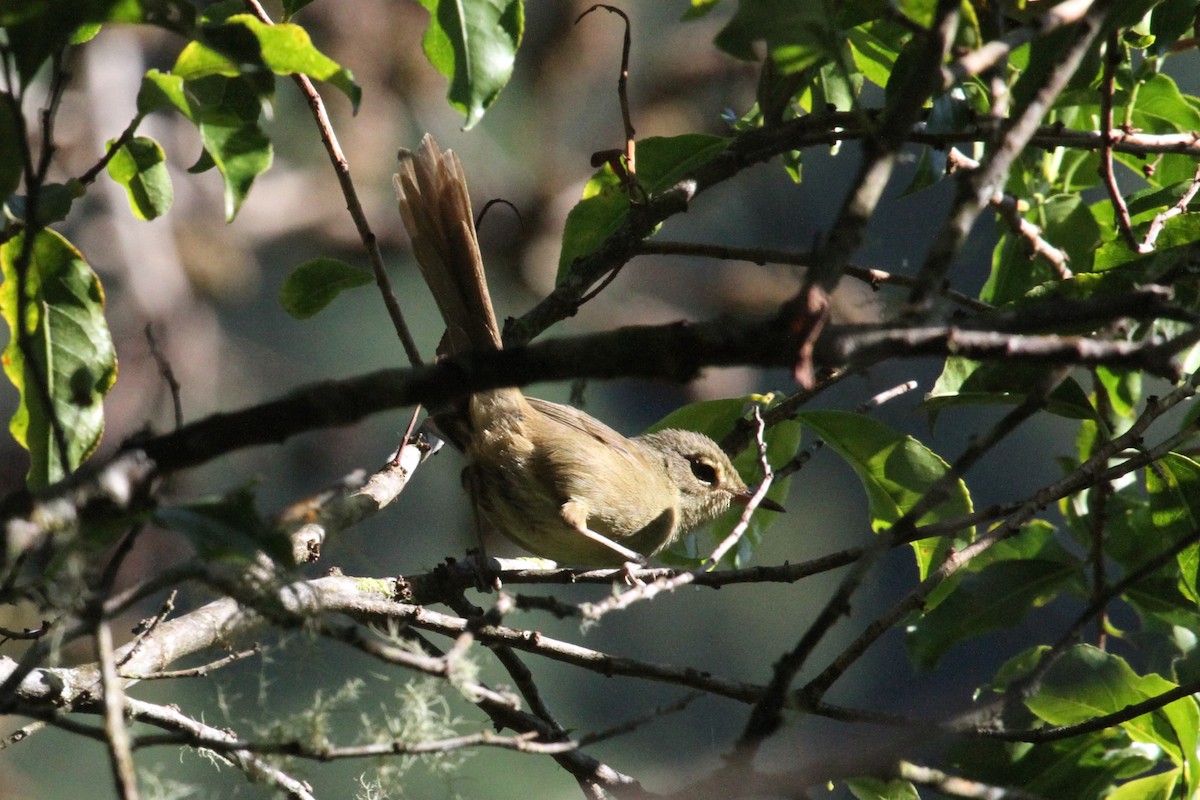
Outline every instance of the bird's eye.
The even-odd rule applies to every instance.
[[[710,462],[699,459],[691,459],[690,465],[693,476],[702,483],[709,485],[715,485],[718,480],[718,474],[716,469]]]

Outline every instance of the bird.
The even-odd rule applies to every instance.
[[[450,411],[437,414],[438,425],[465,454],[464,484],[478,512],[496,531],[532,554],[562,564],[605,566],[643,563],[688,533],[752,494],[727,455],[708,435],[674,428],[628,438],[580,409],[524,395],[518,388],[506,387],[473,393]],[[428,133],[415,153],[402,149],[394,181],[400,212],[420,271],[448,328],[438,351],[442,356],[501,349],[502,340],[486,282],[467,185],[460,160],[451,150],[442,151]],[[782,512],[782,507],[768,500],[764,507]]]

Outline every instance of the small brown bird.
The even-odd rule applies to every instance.
[[[691,529],[715,518],[735,500],[745,502],[751,494],[728,458],[714,441],[699,433],[674,429],[628,438],[578,409],[524,396],[516,387],[474,393],[453,415],[438,417],[448,436],[464,449],[467,461],[465,482],[480,513],[503,535],[534,554],[559,562],[592,565],[617,565],[654,555]],[[449,354],[501,348],[499,329],[488,292],[462,166],[452,151],[441,152],[427,133],[416,155],[402,151],[398,174],[394,178],[400,211],[421,271],[434,296],[448,329],[441,350]],[[766,507],[783,511],[777,504],[767,502]]]

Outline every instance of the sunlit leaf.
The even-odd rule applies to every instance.
[[[26,233],[20,234],[0,246],[0,268],[4,273],[0,291],[0,311],[10,330],[10,340],[3,353],[3,369],[21,396],[9,428],[15,439],[29,451],[31,464],[27,480],[31,487],[41,487],[67,476],[94,450],[104,430],[103,398],[115,382],[117,369],[115,348],[104,317],[104,296],[99,280],[80,253],[56,232],[41,229],[26,252]],[[23,296],[18,296],[18,269],[26,257]],[[19,347],[17,327],[23,327],[28,348]],[[65,464],[59,443],[65,445]]]
[[[163,150],[153,139],[137,136],[121,146],[107,165],[107,172],[114,181],[125,188],[133,213],[141,220],[152,220],[168,212],[173,200],[173,189],[166,165]],[[112,146],[115,142],[109,141],[108,146]]]
[[[465,129],[473,127],[497,98],[511,77],[516,53],[524,33],[524,13],[522,0],[419,0],[430,14],[430,23],[422,41],[425,54],[433,66],[450,81],[447,98],[452,106],[466,116]]]
[[[558,276],[560,281],[575,259],[590,253],[622,224],[630,208],[629,196],[618,177],[607,164],[593,175],[585,187],[582,198],[569,213],[564,229]],[[653,195],[672,186],[684,176],[724,151],[731,139],[700,134],[687,134],[670,138],[652,137],[638,142],[636,152],[637,178],[648,194]]]

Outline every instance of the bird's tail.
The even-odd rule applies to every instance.
[[[431,136],[426,133],[416,154],[402,151],[398,171],[393,180],[397,192],[401,217],[412,241],[413,250],[423,277],[432,292],[447,327],[447,333],[443,345],[450,353],[501,348],[500,332],[490,298],[478,244],[471,205],[461,163],[452,151],[441,152]]]

